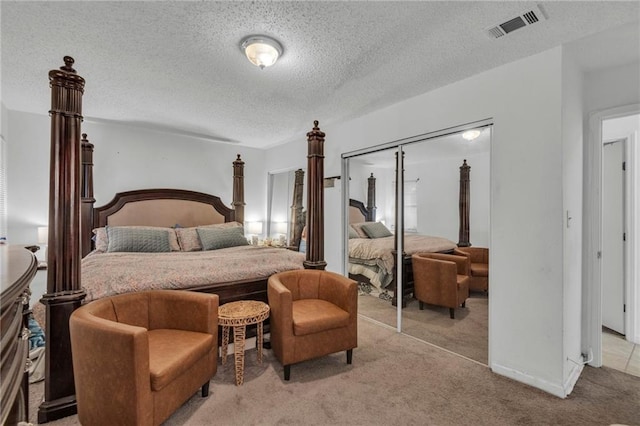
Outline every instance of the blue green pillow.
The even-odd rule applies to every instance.
[[[248,245],[248,241],[244,235],[244,227],[235,227],[231,228],[196,228],[202,246],[202,250],[212,250],[224,248]]]
[[[394,235],[387,229],[385,225],[380,222],[373,222],[364,224],[361,228],[364,232],[369,238],[380,238]]]
[[[360,237],[356,230],[350,225],[348,229],[349,234],[348,235],[349,239],[360,238]]]
[[[169,235],[166,229],[145,229],[126,227],[119,227],[107,226],[106,228],[108,239],[108,243],[107,252],[146,252],[150,253],[154,252],[170,252],[171,248],[169,240]]]

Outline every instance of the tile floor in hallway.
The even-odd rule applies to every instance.
[[[603,365],[632,375],[640,377],[640,345],[629,342],[621,335],[603,327],[602,338],[602,349]]]

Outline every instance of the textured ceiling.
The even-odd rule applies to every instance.
[[[64,54],[75,57],[75,69],[87,80],[83,111],[85,118],[147,127],[255,147],[264,147],[281,143],[309,130],[314,119],[324,124],[355,117],[506,63],[626,23],[632,35],[637,33],[640,2],[541,2],[549,19],[497,39],[489,39],[482,31],[533,8],[538,2],[91,2],[0,2],[1,21],[2,101],[8,109],[45,114],[49,108],[48,70],[61,66]],[[238,47],[242,39],[251,34],[265,34],[280,40],[285,52],[276,65],[263,71],[249,63]],[[637,40],[614,40],[621,55],[604,46],[608,66],[637,59]],[[603,64],[598,55],[589,55],[580,63],[593,69]]]

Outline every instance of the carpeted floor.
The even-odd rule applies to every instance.
[[[478,292],[473,292],[467,300],[465,308],[459,308],[455,310],[455,318],[451,319],[449,315],[449,309],[432,305],[425,305],[424,310],[419,310],[419,304],[417,300],[411,300],[402,311],[402,331],[409,335],[464,356],[484,364],[488,364],[488,297],[486,293]],[[396,307],[392,306],[389,301],[380,299],[374,295],[360,294],[359,299],[359,313],[365,316],[395,328],[397,321]]]
[[[218,372],[212,381],[210,397],[202,399],[197,393],[167,421],[166,425],[373,425],[605,425],[613,424],[640,425],[640,379],[611,369],[586,367],[572,393],[567,399],[560,399],[533,388],[494,374],[487,367],[426,344],[361,317],[359,321],[359,347],[354,350],[353,365],[347,365],[344,352],[292,366],[290,383],[283,380],[283,370],[269,349],[264,351],[264,364],[257,364],[255,348],[246,352],[244,386],[235,386],[233,364],[219,365]],[[42,382],[31,386],[30,418],[35,423],[37,406],[42,397],[43,386]],[[49,424],[56,426],[79,424],[76,415]]]

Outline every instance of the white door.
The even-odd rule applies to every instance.
[[[602,212],[603,216],[602,255],[602,325],[624,335],[624,243],[623,239],[624,229],[624,175],[623,171],[624,149],[624,139],[604,144],[603,155],[603,184],[602,188],[603,194]]]

